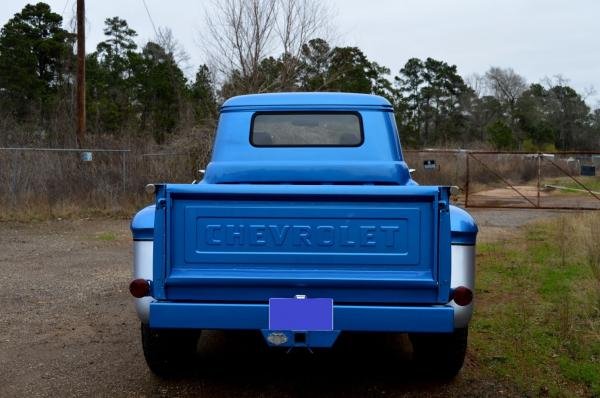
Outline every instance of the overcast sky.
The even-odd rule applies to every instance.
[[[560,74],[570,80],[570,84],[582,93],[591,86],[600,91],[600,1],[596,0],[330,0],[323,0],[329,2],[335,12],[334,24],[338,32],[336,44],[358,46],[365,52],[369,59],[391,68],[394,75],[410,57],[432,57],[458,66],[459,73],[464,76],[474,73],[484,73],[490,66],[511,67],[530,82],[536,82],[545,77]],[[191,57],[191,72],[204,60],[198,43],[206,1],[194,0],[146,0],[155,25],[169,27]],[[138,32],[140,44],[155,36],[152,25],[141,0],[88,0],[86,4],[88,25],[87,47],[90,52],[102,38],[103,21],[108,17],[119,16],[127,20],[130,26]],[[20,11],[27,2],[22,0],[1,0],[0,21],[2,25],[15,13]],[[75,0],[47,0],[54,11],[64,15],[65,24],[69,25],[74,9]],[[600,106],[600,92],[587,100],[594,107]]]

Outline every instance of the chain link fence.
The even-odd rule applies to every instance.
[[[143,187],[150,182],[190,182],[197,178],[200,166],[190,153],[164,153],[144,154],[126,150],[23,148],[0,148],[0,199],[4,205],[0,213],[1,218],[26,218],[27,214],[46,216],[60,214],[97,212],[126,213],[151,200],[144,192]]]
[[[0,219],[28,218],[38,215],[42,217],[99,212],[114,214],[129,214],[151,200],[142,189],[146,184],[160,182],[190,182],[200,178],[198,170],[206,166],[198,162],[198,156],[190,153],[139,153],[129,150],[25,148],[0,148],[0,199],[3,203]],[[555,208],[568,209],[600,209],[600,152],[568,152],[546,154],[541,153],[469,151],[463,150],[405,150],[404,154],[414,179],[424,185],[453,185],[462,189],[457,202],[467,207]]]

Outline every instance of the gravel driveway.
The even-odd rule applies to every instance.
[[[46,222],[18,223],[0,223],[0,397],[43,396],[161,396],[244,397],[331,396],[354,397],[385,396],[521,396],[520,392],[508,382],[496,380],[470,357],[458,378],[449,383],[428,379],[413,372],[405,337],[396,335],[344,335],[332,351],[319,352],[293,351],[289,354],[267,350],[260,337],[253,333],[206,332],[200,340],[197,366],[176,380],[161,380],[149,373],[142,356],[138,323],[135,317],[127,288],[130,279],[131,245],[127,220],[57,220]],[[525,222],[557,214],[537,212],[479,210],[474,212],[482,227],[482,239],[491,240]]]

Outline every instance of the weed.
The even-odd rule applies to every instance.
[[[143,188],[147,183],[170,182],[190,182],[197,177],[196,170],[206,164],[209,152],[207,147],[197,148],[190,143],[182,154],[147,156],[137,151],[155,152],[152,148],[142,146],[131,152],[94,152],[93,161],[82,163],[79,152],[35,151],[0,151],[0,196],[3,206],[0,210],[0,220],[11,220],[26,221],[42,219],[84,217],[93,212],[114,215],[130,214],[135,210],[152,201],[151,197],[144,192]],[[170,152],[178,152],[175,147]]]
[[[593,275],[595,280],[596,300],[596,314],[600,314],[600,217],[597,213],[590,221],[590,225],[589,234],[586,240],[587,244],[587,262]]]
[[[558,243],[559,247],[561,266],[565,268],[566,262],[567,253],[569,246],[569,237],[571,236],[569,233],[570,226],[565,216],[559,217],[558,224],[556,242]]]
[[[561,371],[570,380],[583,383],[589,386],[593,395],[596,396],[600,396],[600,366],[591,362],[585,363],[567,358],[561,358],[559,362]]]
[[[478,245],[477,308],[473,323],[472,345],[480,362],[499,375],[515,381],[529,394],[534,395],[543,390],[552,396],[581,396],[600,395],[600,346],[598,342],[600,326],[600,279],[600,216],[587,214],[580,217],[565,218],[557,221],[534,224],[522,231],[522,239]]]
[[[118,236],[114,232],[106,231],[108,232],[103,232],[97,235],[96,234],[96,239],[107,242],[109,242],[117,240]]]

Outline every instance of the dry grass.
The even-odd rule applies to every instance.
[[[516,239],[478,245],[478,300],[474,320],[472,346],[480,361],[496,373],[515,381],[531,395],[570,396],[600,396],[600,277],[600,212],[589,212],[528,226]]]
[[[584,241],[586,245],[586,252],[587,262],[595,279],[596,290],[597,294],[597,311],[600,318],[600,213],[596,213],[590,217],[584,225],[589,225],[589,229],[585,232],[587,235]]]
[[[212,135],[206,131],[198,131],[186,136],[180,137],[167,148],[155,148],[131,143],[133,150],[127,153],[111,152],[94,152],[92,162],[82,162],[78,152],[24,151],[0,151],[0,199],[4,205],[0,209],[0,220],[17,220],[24,221],[36,219],[109,216],[129,216],[142,205],[152,200],[143,191],[145,184],[160,182],[190,182],[198,178],[198,169],[204,167],[209,158]]]
[[[471,193],[496,187],[503,187],[507,185],[497,175],[514,185],[537,185],[538,167],[537,157],[524,154],[502,154],[492,153],[486,154],[476,153],[469,156],[469,181]],[[408,150],[404,152],[405,160],[410,167],[415,169],[413,176],[415,180],[424,185],[455,185],[464,188],[466,181],[466,174],[467,152],[412,151]],[[540,162],[540,172],[542,181],[553,181],[563,177],[569,179],[547,159]],[[568,161],[572,157],[556,154],[552,161],[565,170],[575,176],[579,175],[578,163]],[[426,160],[435,160],[437,168],[433,169],[425,169],[422,162]]]
[[[112,147],[126,147],[133,148],[131,152],[124,155],[119,153],[95,153],[93,163],[80,162],[80,153],[0,151],[0,198],[4,206],[0,209],[0,219],[24,220],[41,218],[76,217],[93,215],[128,216],[149,200],[142,190],[145,185],[152,182],[190,182],[198,177],[197,170],[205,167],[209,160],[213,139],[213,130],[209,127],[178,135],[165,147],[153,147],[141,139],[129,139],[123,142],[107,141]],[[465,189],[467,152],[405,151],[405,157],[409,166],[416,169],[412,177],[423,185],[455,185]],[[537,159],[519,154],[476,154],[477,158],[512,184],[537,185]],[[471,158],[470,163],[469,190],[471,194],[497,187],[503,188],[507,185],[480,163]],[[546,162],[542,168],[542,179],[556,179],[563,174]],[[423,168],[423,160],[436,160],[437,167],[432,170]],[[104,141],[99,137],[90,136],[90,146]],[[567,160],[556,157],[555,161],[568,169]]]

